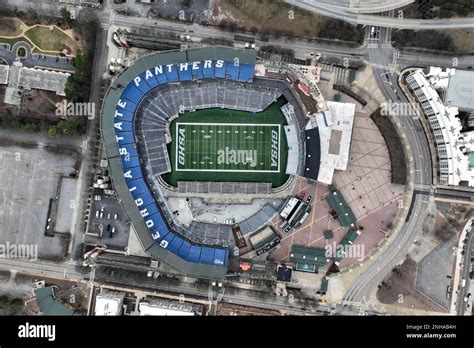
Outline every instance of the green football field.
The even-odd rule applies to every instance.
[[[175,139],[178,139],[176,149],[176,171],[243,172],[279,172],[280,162],[279,163],[280,151],[281,125],[276,124],[241,124],[219,123],[181,123],[177,122]]]
[[[172,142],[167,146],[172,169],[170,173],[163,175],[163,179],[169,184],[176,187],[179,181],[254,182],[267,182],[272,183],[272,187],[279,187],[287,180],[286,169],[288,153],[288,146],[283,126],[287,121],[279,108],[287,102],[282,96],[267,109],[258,113],[216,108],[199,110],[192,112],[187,112],[171,122],[170,127]]]

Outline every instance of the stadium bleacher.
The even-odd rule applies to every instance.
[[[263,110],[280,95],[277,89],[262,91],[258,87],[244,86],[240,82],[252,81],[253,75],[253,65],[242,64],[226,61],[217,60],[212,62],[184,63],[155,67],[144,71],[133,79],[122,91],[114,117],[114,127],[126,183],[150,233],[157,244],[182,258],[191,262],[227,267],[229,254],[227,249],[215,247],[198,245],[185,239],[170,229],[143,175],[137,148],[137,137],[142,138],[150,171],[157,173],[163,173],[171,170],[166,145],[166,133],[169,120],[179,112],[212,107],[224,107],[257,112]],[[210,79],[229,79],[235,82],[222,81],[219,87],[218,82],[203,83],[198,90],[193,80]],[[135,125],[140,129],[134,130],[135,115],[138,121]],[[255,98],[256,92],[260,92],[260,98]],[[179,81],[179,84],[167,84]],[[182,231],[187,235],[191,231]]]

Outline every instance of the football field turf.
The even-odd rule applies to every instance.
[[[252,172],[280,172],[280,148],[281,126],[277,124],[243,124],[221,123],[178,123],[176,127],[176,139],[178,139],[176,149],[176,171],[189,171]]]
[[[287,121],[279,108],[286,103],[286,99],[282,97],[263,111],[256,113],[243,111],[217,108],[205,109],[185,113],[170,123],[170,133],[173,141],[167,145],[172,171],[163,176],[164,180],[172,186],[176,187],[179,181],[226,182],[267,182],[272,183],[272,187],[279,187],[287,180],[286,167],[288,152],[287,141],[283,126]]]

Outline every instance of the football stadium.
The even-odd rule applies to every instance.
[[[101,112],[101,130],[111,178],[116,191],[144,250],[155,259],[186,275],[212,279],[223,278],[233,257],[239,258],[232,226],[223,224],[194,221],[187,227],[176,220],[176,211],[170,208],[168,196],[189,197],[258,197],[287,196],[286,191],[291,185],[295,175],[302,175],[306,171],[316,178],[319,166],[319,155],[312,149],[311,168],[306,168],[304,157],[305,150],[304,113],[298,100],[284,79],[254,76],[256,55],[254,51],[220,47],[210,47],[151,53],[137,60],[120,73],[113,81],[105,96]],[[240,230],[246,236],[263,227],[276,210],[269,203],[246,220],[240,222]]]

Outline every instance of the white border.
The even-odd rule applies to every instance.
[[[223,126],[253,126],[274,127],[278,127],[279,150],[278,153],[278,170],[238,170],[216,169],[179,169],[178,166],[179,165],[178,158],[178,146],[175,146],[175,171],[180,172],[226,172],[231,173],[235,172],[246,173],[280,173],[281,151],[281,132],[282,124],[265,124],[231,123],[212,123],[186,122],[177,122],[176,125],[175,138],[178,145],[179,133],[178,135],[180,125],[200,125]]]

